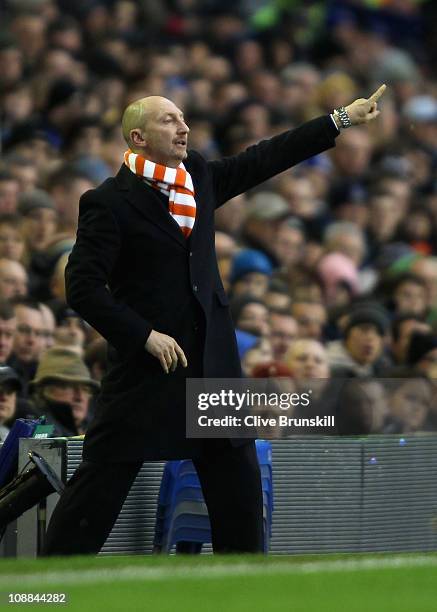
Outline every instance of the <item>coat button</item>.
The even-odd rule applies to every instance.
[[[194,284],[193,287],[193,291],[196,292],[198,291],[198,286]]]
[[[191,250],[189,253],[190,258],[191,257],[193,256],[193,252]]]

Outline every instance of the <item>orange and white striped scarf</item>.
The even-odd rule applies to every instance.
[[[177,168],[172,168],[158,164],[147,159],[138,154],[133,153],[129,148],[124,155],[124,162],[129,169],[138,176],[143,178],[148,184],[154,188],[159,190],[169,197],[169,211],[171,215],[179,225],[186,238],[189,236],[194,225],[196,214],[196,204],[194,196],[194,190],[191,175],[186,171],[182,161]]]

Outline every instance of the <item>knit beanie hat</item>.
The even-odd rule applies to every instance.
[[[368,306],[361,306],[354,310],[352,312],[345,328],[345,337],[347,337],[351,329],[356,326],[366,324],[371,324],[375,326],[380,336],[384,336],[389,326],[389,320],[384,308],[370,305]]]
[[[232,284],[248,273],[257,272],[270,276],[272,272],[273,267],[268,257],[260,251],[249,249],[245,249],[236,254],[233,259],[230,274],[230,281]]]

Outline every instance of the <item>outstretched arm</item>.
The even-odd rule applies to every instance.
[[[330,116],[326,115],[310,121],[294,129],[249,147],[243,152],[234,156],[208,162],[208,169],[211,174],[217,207],[239,194],[263,182],[300,162],[335,146],[335,138],[340,134]],[[376,104],[387,86],[382,85],[369,99],[357,99],[345,109],[351,125],[357,125],[371,121],[380,114]],[[343,127],[340,117],[334,112],[334,120],[339,129]]]

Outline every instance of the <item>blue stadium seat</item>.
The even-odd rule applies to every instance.
[[[199,553],[202,544],[211,542],[211,536],[209,519],[200,484],[194,465],[189,459],[180,461],[170,461],[166,463],[160,487],[156,517],[154,547],[155,552],[170,552],[173,546],[183,543],[184,548],[188,549],[187,544],[192,543],[199,545],[194,551]],[[263,440],[257,440],[256,445],[258,460],[260,465],[263,495],[263,518],[265,538],[265,552],[268,552],[269,545],[272,529],[273,502],[272,457],[270,442]]]

